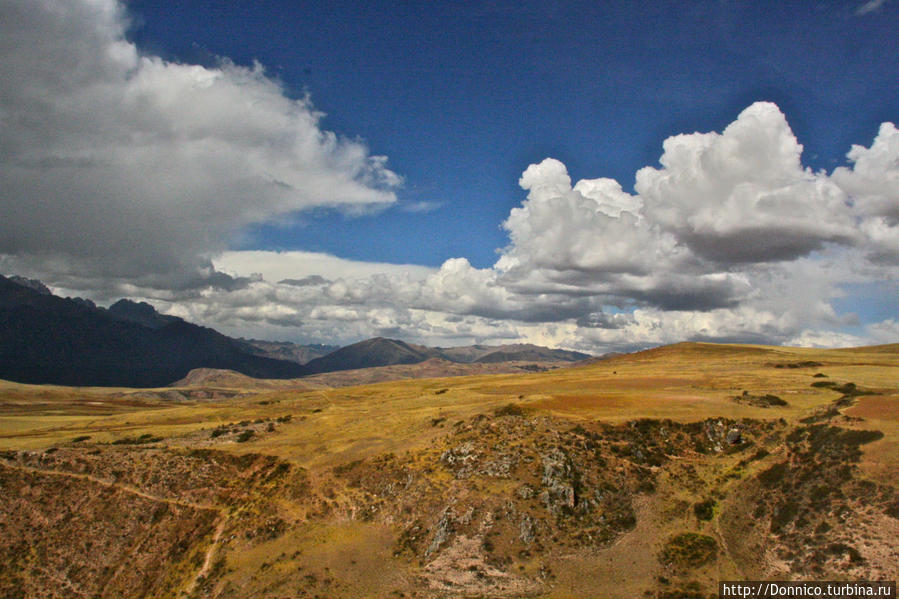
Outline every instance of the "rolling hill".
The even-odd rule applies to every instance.
[[[319,373],[403,364],[415,364],[438,356],[432,349],[412,345],[399,340],[394,340],[379,337],[362,341],[339,349],[327,355],[310,361],[305,366],[313,373]]]
[[[339,349],[325,356],[310,361],[306,365],[312,372],[319,373],[406,364],[415,364],[435,359],[462,364],[514,362],[574,362],[590,358],[588,354],[564,350],[547,348],[529,344],[515,344],[495,346],[476,345],[447,348],[421,346],[397,340],[379,337],[359,342]]]
[[[899,574],[899,478],[899,345],[838,350],[685,343],[542,372],[409,380],[340,388],[251,388],[211,398],[187,381],[176,399],[137,391],[0,384],[0,595],[233,598],[348,597],[664,598],[717,596],[717,580],[894,580]],[[256,385],[244,377],[206,372],[224,383]]]

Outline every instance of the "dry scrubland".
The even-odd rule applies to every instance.
[[[681,344],[552,372],[397,381],[345,388],[293,389],[224,376],[241,388],[194,386],[154,390],[67,388],[0,383],[0,595],[7,597],[637,597],[704,597],[716,594],[716,579],[896,579],[899,575],[899,493],[899,345],[843,350],[816,350],[727,345]]]

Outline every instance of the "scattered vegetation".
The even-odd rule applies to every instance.
[[[708,521],[714,517],[714,512],[717,502],[713,499],[708,499],[694,504],[693,509],[696,516],[699,520]]]
[[[703,565],[713,560],[717,554],[717,543],[713,537],[694,532],[685,532],[674,536],[667,541],[660,555],[660,562],[683,568],[695,568]]]
[[[137,437],[125,437],[112,442],[113,445],[137,445],[155,443],[162,441],[162,437],[155,436],[150,433],[144,433]]]
[[[626,573],[636,595],[677,598],[714,596],[714,576],[727,549],[726,569],[748,576],[888,578],[896,573],[891,531],[899,517],[899,496],[892,485],[896,432],[878,398],[861,396],[896,379],[883,372],[893,354],[716,346],[691,344],[614,358],[615,362],[541,374],[455,379],[451,394],[435,381],[403,381],[349,389],[243,391],[228,401],[204,402],[194,411],[188,391],[178,402],[160,403],[159,395],[110,399],[117,392],[79,391],[78,403],[44,387],[32,402],[0,400],[14,425],[0,432],[0,504],[16,508],[0,510],[0,596],[77,593],[116,596],[324,597],[389,596],[544,596],[548,593],[606,596],[611,572]],[[840,382],[816,375],[809,362],[826,363]],[[108,443],[78,443],[124,435],[134,435]],[[745,399],[770,403],[764,411]],[[19,424],[35,413],[32,429]],[[83,418],[92,409],[102,418]]]
[[[791,369],[804,368],[813,368],[823,366],[823,364],[817,361],[805,360],[807,361],[802,361],[782,363],[772,365],[776,368],[787,368]]]
[[[816,381],[811,384],[812,387],[817,388],[826,388],[831,389],[844,395],[845,396],[853,397],[870,394],[872,392],[859,389],[855,383],[849,382],[842,384],[832,381]]]
[[[735,396],[731,399],[739,403],[743,403],[759,407],[788,406],[787,402],[778,396],[772,394],[756,395],[749,394],[749,391],[744,390],[741,395]]]
[[[502,407],[496,409],[494,413],[497,416],[524,416],[524,411],[520,405],[510,403]]]

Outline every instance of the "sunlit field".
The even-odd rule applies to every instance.
[[[899,346],[828,350],[701,344],[681,344],[544,373],[405,380],[353,387],[294,390],[243,379],[243,388],[188,387],[174,400],[169,389],[85,389],[3,383],[0,393],[0,445],[3,449],[5,552],[30,539],[39,521],[44,535],[37,553],[17,557],[18,568],[3,570],[2,585],[55,589],[47,596],[61,596],[70,588],[162,596],[433,596],[581,597],[590,594],[629,597],[642,593],[712,593],[718,578],[896,577],[896,473],[899,469]],[[62,537],[90,530],[111,553],[104,568],[90,568],[91,550]],[[62,518],[63,505],[84,506],[81,519]],[[147,568],[125,576],[125,563],[132,558]],[[824,490],[813,479],[842,471]],[[105,528],[113,524],[134,534],[121,539]],[[62,563],[84,564],[82,571],[63,568]]]

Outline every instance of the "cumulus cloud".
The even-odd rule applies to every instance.
[[[124,296],[152,302],[164,311],[241,336],[341,343],[381,334],[432,344],[523,341],[590,351],[621,350],[692,339],[831,345],[896,340],[896,319],[860,327],[857,316],[833,309],[844,284],[896,279],[899,258],[899,131],[885,122],[869,147],[852,146],[848,165],[828,174],[802,166],[802,148],[777,105],[761,102],[748,106],[724,131],[677,135],[664,140],[659,164],[638,170],[633,194],[608,177],[573,182],[564,163],[551,158],[525,168],[519,182],[526,196],[502,224],[510,241],[491,268],[477,268],[462,256],[449,259],[440,268],[360,262],[314,252],[232,251],[229,246],[249,225],[278,220],[303,209],[326,207],[357,211],[394,204],[401,179],[360,142],[343,139],[321,128],[322,117],[307,98],[293,99],[258,65],[243,67],[224,60],[214,68],[174,63],[143,53],[127,40],[124,8],[113,0],[9,0],[0,4],[0,79],[16,84],[0,86],[0,271],[41,278],[57,292],[108,301]],[[401,211],[431,211],[441,205],[422,202],[396,205]]]
[[[878,260],[899,262],[899,130],[890,122],[882,124],[870,148],[854,145],[846,156],[853,163],[852,167],[838,167],[830,177],[850,198],[861,221],[860,227],[865,236],[871,256]]]
[[[439,268],[359,262],[311,252],[229,251],[214,258],[214,269],[234,283],[196,292],[157,296],[168,312],[204,322],[234,334],[313,341],[349,342],[376,335],[398,336],[417,342],[448,345],[478,342],[527,341],[590,351],[625,350],[685,340],[835,345],[883,342],[896,333],[893,320],[868,325],[860,335],[844,332],[860,325],[857,315],[836,312],[833,302],[844,294],[843,286],[896,278],[896,265],[881,258],[895,249],[893,210],[898,200],[893,183],[895,168],[894,127],[886,123],[869,148],[854,146],[848,155],[853,165],[830,174],[812,172],[801,165],[801,148],[781,112],[773,104],[759,103],[742,112],[722,133],[698,133],[666,139],[659,167],[639,170],[635,195],[612,179],[586,179],[573,184],[565,165],[551,158],[526,168],[519,182],[527,196],[502,224],[510,239],[492,268],[475,268],[464,258],[449,259]]]
[[[826,242],[849,243],[855,236],[854,224],[845,193],[827,177],[802,167],[800,159],[802,149],[778,107],[768,102],[758,102],[746,109],[721,133],[679,135],[666,139],[660,168],[646,167],[637,172],[635,189],[643,199],[647,217],[674,235],[701,258],[726,264],[791,260],[821,249]]]
[[[639,216],[640,201],[622,191],[618,183],[609,179],[581,181],[573,188],[566,167],[560,162],[551,158],[529,167],[518,182],[529,195],[520,208],[514,208],[503,226],[509,234],[511,242],[496,266],[503,272],[530,272],[536,269],[549,268],[555,271],[568,271],[602,273],[643,273],[650,269],[650,262],[661,255],[668,256],[674,253],[673,238],[661,239]],[[647,252],[638,251],[640,247],[657,249],[655,256]]]
[[[11,0],[0,4],[0,79],[6,82],[0,90],[0,253],[49,276],[81,273],[86,288],[96,279],[125,281],[155,287],[208,285],[211,257],[224,250],[245,225],[273,220],[295,211],[321,206],[351,209],[393,203],[400,178],[385,167],[385,158],[371,155],[365,146],[321,129],[321,117],[308,99],[290,99],[258,64],[247,69],[224,60],[215,68],[169,62],[141,52],[125,38],[127,22],[122,5],[114,0]]]

